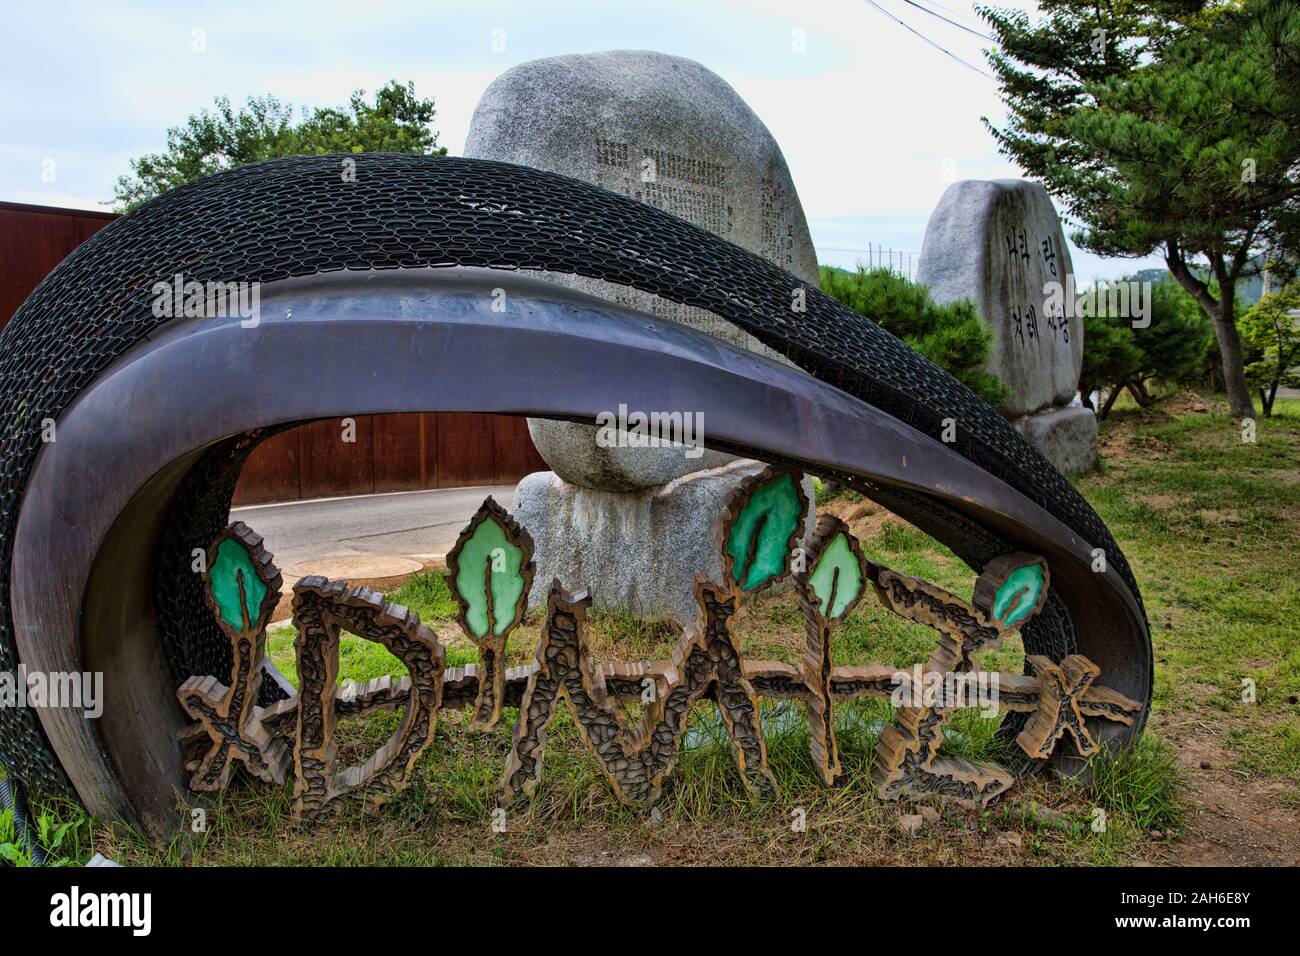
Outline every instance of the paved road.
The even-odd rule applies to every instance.
[[[449,489],[292,502],[232,509],[232,518],[245,522],[265,539],[280,568],[311,563],[315,559],[334,556],[377,555],[424,557],[444,554],[453,546],[460,531],[489,493],[505,508],[511,508],[514,486]]]

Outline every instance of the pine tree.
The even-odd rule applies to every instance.
[[[1097,411],[1099,419],[1107,417],[1118,395],[1127,389],[1139,406],[1148,406],[1156,400],[1148,387],[1152,381],[1167,385],[1190,385],[1199,375],[1210,334],[1209,323],[1189,294],[1170,278],[1152,284],[1148,325],[1136,328],[1128,315],[1110,314],[1104,304],[1110,297],[1099,293],[1095,299],[1099,307],[1087,310],[1084,338],[1084,351],[1080,379],[1080,393],[1088,405],[1091,392],[1107,390],[1107,399]],[[1133,277],[1118,280],[1122,283],[1138,281]]]
[[[992,349],[993,333],[981,320],[975,302],[966,299],[940,306],[932,300],[928,288],[886,269],[868,270],[860,266],[855,273],[822,265],[820,272],[821,290],[873,320],[952,375],[986,401],[997,405],[1011,393],[1000,378],[984,369]]]
[[[1172,275],[1195,300],[1213,324],[1233,416],[1254,417],[1234,308],[1237,283],[1262,269],[1265,249],[1293,249],[1300,209],[1300,8],[1291,0],[1246,0],[1244,4],[1178,0],[1102,4],[1072,0],[1043,0],[1044,19],[1034,24],[1024,13],[981,8],[1001,47],[989,55],[1010,113],[1007,124],[993,131],[1001,150],[1042,181],[1084,228],[1073,237],[1084,247],[1108,256],[1141,256],[1161,252]]]

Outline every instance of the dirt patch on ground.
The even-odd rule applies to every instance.
[[[1186,788],[1179,797],[1186,814],[1184,833],[1172,842],[1154,847],[1145,854],[1145,861],[1153,864],[1197,866],[1300,865],[1300,811],[1281,805],[1280,798],[1287,789],[1284,781],[1235,769],[1235,758],[1217,736],[1191,727],[1166,726],[1159,731],[1175,747],[1180,775]]]
[[[422,567],[417,571],[392,576],[380,577],[345,578],[349,587],[364,586],[382,593],[393,591],[405,584],[414,574],[427,572],[431,570],[445,570],[445,562],[422,561]],[[292,588],[297,579],[286,576],[280,599],[272,616],[272,624],[286,623],[291,620],[293,595]]]
[[[1184,504],[1187,500],[1186,496],[1175,494],[1159,494],[1146,497],[1142,500],[1149,506],[1162,510],[1171,510]]]
[[[1183,392],[1172,395],[1158,403],[1154,408],[1167,417],[1173,418],[1197,414],[1226,414],[1228,410],[1227,406],[1223,403],[1208,399],[1192,391]]]
[[[1106,462],[1123,461],[1142,461],[1146,462],[1164,457],[1170,451],[1167,444],[1150,436],[1142,436],[1137,433],[1137,422],[1133,420],[1117,421],[1099,437],[1099,453]]]
[[[1237,509],[1228,509],[1222,510],[1206,509],[1199,512],[1200,518],[1204,523],[1213,525],[1234,526],[1239,525],[1243,522],[1240,513]]]
[[[882,525],[889,520],[907,527],[908,523],[874,502],[864,499],[853,501],[843,498],[836,498],[818,507],[818,514],[828,514],[841,519],[849,526],[851,532],[861,540],[869,539],[879,534]]]
[[[1104,460],[1149,460],[1162,457],[1169,452],[1169,445],[1153,437],[1137,435],[1138,427],[1165,424],[1189,415],[1212,414],[1227,415],[1227,407],[1222,403],[1207,399],[1193,391],[1184,391],[1161,399],[1146,408],[1126,409],[1108,419],[1108,426],[1099,439],[1099,450]]]

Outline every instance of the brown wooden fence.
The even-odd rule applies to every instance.
[[[526,474],[546,468],[529,436],[524,418],[464,413],[414,413],[356,417],[349,441],[344,441],[341,421],[322,421],[298,427],[268,440],[253,453],[242,472],[234,504],[474,485],[513,483]],[[115,218],[115,214],[0,202],[0,329],[40,281],[77,246]]]
[[[116,218],[115,214],[0,202],[0,329],[5,324],[40,281],[79,244]]]
[[[531,443],[524,418],[474,413],[411,413],[355,417],[350,432],[355,441],[343,441],[344,423],[340,420],[320,421],[289,430],[262,443],[246,464],[235,494],[235,504],[473,485],[511,484],[527,473],[547,468]]]

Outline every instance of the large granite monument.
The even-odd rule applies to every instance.
[[[1057,213],[1045,189],[1038,183],[1023,180],[969,181],[956,182],[946,190],[928,223],[918,269],[918,281],[929,286],[934,300],[940,303],[972,298],[995,337],[987,369],[999,376],[1012,392],[1001,408],[1024,436],[1064,473],[1077,473],[1091,469],[1097,461],[1097,422],[1091,409],[1070,405],[1077,391],[1083,351],[1083,322],[1060,305],[1074,289],[1072,263]]]
[[[475,110],[465,148],[466,156],[512,162],[582,179],[668,211],[775,262],[813,288],[818,284],[816,259],[799,199],[780,149],[763,123],[724,80],[694,61],[652,52],[615,51],[541,59],[512,68],[490,84]],[[706,541],[728,491],[754,469],[718,452],[687,455],[681,447],[630,447],[632,443],[601,442],[592,426],[530,419],[529,428],[539,452],[553,471],[528,476],[516,492],[514,512],[535,536],[537,569],[533,598],[540,601],[552,578],[587,581],[597,605],[693,621],[698,612],[691,591],[695,570],[713,573],[717,555],[701,553],[697,561],[662,560],[674,543]],[[667,318],[744,348],[779,358],[744,332],[708,312],[603,281],[568,275],[545,275],[546,279]],[[604,542],[599,556],[575,554],[572,544],[577,526],[582,540]]]

